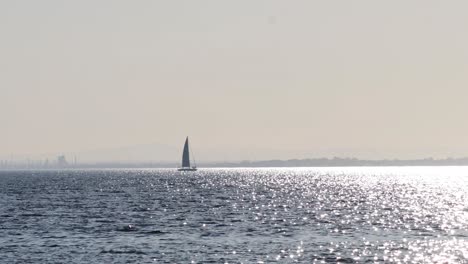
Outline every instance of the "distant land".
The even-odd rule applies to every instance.
[[[436,159],[431,158],[407,160],[392,159],[380,160],[363,160],[355,158],[342,158],[336,157],[334,158],[300,159],[280,160],[251,161],[231,162],[202,162],[197,165],[201,168],[214,168],[263,167],[346,167],[367,166],[371,167],[376,166],[468,166],[468,158],[458,158]],[[40,163],[24,162],[16,162],[0,161],[0,169],[83,169],[116,168],[176,168],[180,164],[173,162],[172,163],[166,162],[107,162],[85,163],[69,163],[64,160],[63,157],[59,157],[59,160],[55,162]]]
[[[225,167],[340,167],[363,166],[457,166],[468,165],[468,158],[458,158],[436,159],[431,158],[408,160],[391,159],[379,160],[365,160],[354,158],[344,158],[334,157],[336,158],[301,159],[279,160],[255,161],[243,161],[239,163],[222,163],[212,164],[215,165]]]

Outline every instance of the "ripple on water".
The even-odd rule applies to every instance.
[[[183,174],[170,170],[19,171],[0,172],[0,258],[7,262],[56,262],[79,263],[101,262],[174,263],[186,262],[201,263],[235,263],[342,262],[346,263],[371,261],[386,262],[463,262],[468,258],[468,167],[412,167],[408,168],[308,168],[274,169],[208,169],[189,174]]]

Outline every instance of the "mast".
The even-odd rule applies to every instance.
[[[184,146],[182,160],[182,168],[190,168],[190,162],[189,147],[188,138],[187,136]]]

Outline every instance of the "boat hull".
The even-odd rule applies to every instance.
[[[192,168],[194,167],[190,168],[178,168],[178,171],[197,171],[197,168]]]

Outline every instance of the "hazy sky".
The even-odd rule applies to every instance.
[[[354,156],[364,158],[395,158],[468,156],[468,1],[421,0],[363,1],[273,1],[217,1],[115,1],[83,0],[77,1],[0,1],[0,155],[54,153],[157,143],[181,148],[186,135],[190,135],[194,147],[200,158],[214,160],[237,159],[300,158],[323,156]]]

